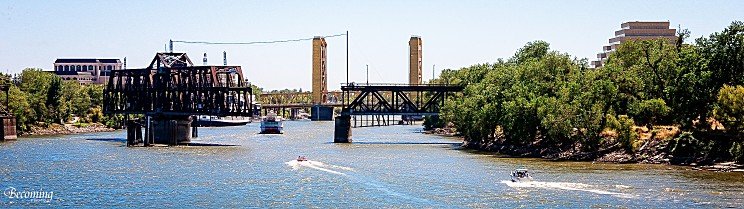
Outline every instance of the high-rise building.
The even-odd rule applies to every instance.
[[[312,99],[314,104],[321,104],[325,102],[327,98],[327,66],[326,59],[327,61],[326,50],[327,45],[324,37],[314,37],[313,40],[312,71]]]
[[[54,73],[59,76],[64,80],[72,80],[77,81],[82,84],[105,84],[107,81],[110,74],[111,70],[118,70],[122,69],[122,62],[118,59],[107,59],[85,58],[74,58],[72,59],[57,59],[54,63]]]
[[[421,37],[417,36],[412,36],[409,41],[409,47],[410,51],[409,54],[410,59],[409,68],[409,84],[422,84],[422,41]]]
[[[598,60],[591,63],[594,67],[600,67],[604,65],[606,60],[610,53],[614,52],[624,41],[631,40],[644,40],[661,38],[668,39],[672,44],[676,42],[677,38],[675,29],[669,29],[670,24],[668,21],[664,22],[647,22],[635,21],[633,22],[626,22],[621,24],[621,29],[615,32],[615,37],[609,39],[609,45],[603,46],[603,52],[598,54],[597,55]]]

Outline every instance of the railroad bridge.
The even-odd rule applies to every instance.
[[[336,117],[334,137],[334,142],[339,143],[348,143],[352,141],[351,138],[352,117],[356,123],[358,117],[366,118],[366,121],[376,122],[380,125],[389,125],[390,120],[389,116],[417,116],[438,115],[447,97],[463,90],[464,86],[441,84],[358,84],[350,83],[342,86],[343,96],[343,108],[340,116]]]
[[[180,144],[190,142],[191,137],[197,137],[197,127],[192,125],[195,115],[236,116],[252,116],[252,90],[246,83],[240,66],[194,66],[191,61],[185,53],[157,53],[148,67],[141,69],[135,69],[113,70],[104,91],[104,114],[122,114],[129,118],[138,118],[127,121],[128,137],[128,145],[137,144],[143,141],[145,145],[154,143],[161,144]],[[140,132],[144,126],[144,139]]]

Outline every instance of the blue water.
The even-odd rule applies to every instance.
[[[354,144],[336,144],[332,143],[333,122],[285,122],[285,135],[258,135],[258,124],[226,128],[201,128],[195,142],[236,146],[125,147],[125,132],[117,132],[29,138],[0,143],[0,188],[6,192],[0,197],[0,206],[24,208],[30,206],[84,208],[114,207],[143,208],[223,207],[338,208],[360,207],[365,208],[393,207],[414,208],[513,208],[517,207],[582,208],[590,207],[665,208],[695,208],[744,207],[744,175],[740,173],[720,173],[692,171],[685,167],[658,165],[624,165],[583,162],[554,162],[537,159],[502,158],[489,154],[482,154],[460,149],[458,139],[420,134],[421,126],[396,126],[353,129]],[[508,182],[508,174],[517,166],[528,167],[537,182],[516,184]],[[10,187],[20,191],[36,191],[53,192],[52,200],[11,198],[6,195]],[[308,156],[309,162],[294,162],[298,155]]]

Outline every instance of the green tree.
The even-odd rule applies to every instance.
[[[47,122],[61,122],[63,119],[68,108],[61,106],[63,97],[63,93],[62,80],[58,77],[54,76],[49,80],[51,81],[48,90],[47,88],[46,100],[46,104],[48,109],[49,117]]]
[[[656,123],[657,118],[665,116],[670,112],[670,108],[666,104],[666,102],[662,99],[656,98],[658,99],[652,99],[636,102],[630,105],[630,113],[634,118],[638,119],[639,123],[647,126],[651,131],[652,125]]]
[[[734,87],[732,86],[724,85],[719,92],[717,104],[714,113],[715,118],[719,121],[725,124],[725,128],[729,131],[735,133],[741,133],[744,129],[744,86],[739,85]]]
[[[26,93],[28,98],[28,102],[31,110],[28,116],[31,123],[42,122],[47,122],[50,118],[49,110],[47,107],[47,94],[53,78],[57,77],[48,72],[44,72],[40,69],[28,68],[23,70],[20,76],[20,86],[19,90]]]

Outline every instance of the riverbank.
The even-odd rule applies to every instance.
[[[106,127],[105,125],[98,123],[91,123],[87,124],[52,124],[45,126],[31,126],[29,131],[20,135],[21,136],[35,136],[56,135],[79,134],[83,133],[87,133],[106,132],[115,131],[115,129]]]
[[[578,143],[557,147],[551,147],[541,146],[539,142],[525,146],[507,145],[495,140],[473,141],[465,140],[453,127],[437,128],[424,132],[428,134],[447,137],[456,137],[463,140],[462,148],[493,153],[508,157],[531,158],[539,158],[557,161],[581,161],[626,164],[661,164],[691,166],[691,170],[700,170],[720,172],[744,172],[744,165],[731,161],[718,161],[721,159],[709,159],[705,157],[689,160],[678,160],[670,153],[674,138],[680,136],[680,130],[674,126],[658,126],[651,130],[645,127],[636,126],[634,129],[639,137],[634,143],[636,148],[632,150],[623,149],[616,140],[617,134],[611,131],[601,133],[605,139],[596,151],[590,152],[580,152],[582,144]]]

